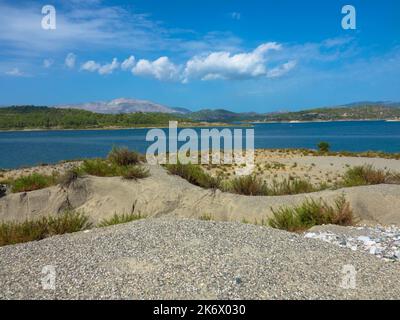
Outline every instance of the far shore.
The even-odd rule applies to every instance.
[[[254,124],[274,124],[279,123],[286,124],[309,123],[321,123],[344,122],[400,122],[400,119],[339,119],[335,120],[317,120],[303,121],[299,120],[277,121],[242,121],[238,123],[208,122],[184,123],[180,125],[178,121],[178,128],[196,128],[219,127],[253,127]],[[45,131],[43,132],[58,131],[91,131],[100,130],[104,131],[111,130],[124,130],[147,129],[155,129],[157,128],[164,129],[168,128],[168,125],[163,125],[159,126],[155,125],[150,125],[146,126],[126,127],[118,127],[114,126],[93,128],[29,128],[19,129],[15,128],[11,129],[0,129],[0,133],[3,132],[37,132]]]
[[[3,132],[40,132],[63,131],[101,131],[124,130],[128,130],[151,129],[169,129],[168,125],[159,125],[161,126],[151,125],[153,126],[133,127],[112,127],[114,126],[109,127],[89,128],[39,128],[9,129],[0,129],[0,133]],[[229,123],[212,123],[200,122],[202,123],[184,124],[178,124],[178,128],[197,128],[220,127],[236,127],[234,128],[243,127],[252,127],[251,123],[227,124]]]
[[[400,122],[400,119],[337,119],[333,120],[310,120],[308,121],[300,120],[272,121],[250,121],[246,123],[255,124],[259,124],[280,123],[288,124],[305,123],[321,123],[342,122]]]

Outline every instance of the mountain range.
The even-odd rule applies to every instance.
[[[396,120],[400,120],[400,103],[389,101],[364,101],[341,105],[315,108],[313,109],[304,109],[300,111],[286,111],[259,113],[253,112],[235,112],[224,109],[201,109],[198,111],[194,111],[184,108],[171,107],[149,101],[143,100],[123,98],[107,101],[102,101],[78,104],[58,105],[52,107],[61,110],[69,109],[89,111],[98,114],[108,115],[151,114],[160,114],[177,119],[184,119],[188,121],[203,122],[222,122],[229,123],[241,121],[252,122],[308,121],[350,120],[361,120],[365,119],[376,120],[388,120],[392,119]]]
[[[169,113],[187,114],[191,112],[190,110],[183,108],[174,108],[152,102],[151,101],[132,99],[124,98],[121,98],[108,101],[91,102],[87,103],[66,105],[59,105],[55,106],[56,108],[71,109],[79,109],[93,112],[97,113],[108,114],[120,114],[142,112]]]

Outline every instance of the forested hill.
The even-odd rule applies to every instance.
[[[319,121],[342,120],[379,120],[400,119],[400,106],[395,104],[391,105],[383,105],[377,104],[373,105],[369,104],[370,105],[362,105],[326,108],[320,108],[295,112],[273,113],[264,115],[262,121]]]
[[[192,122],[192,120],[185,119],[182,115],[159,113],[140,113],[142,112],[127,114],[101,114],[83,110],[71,109],[64,109],[44,107],[28,106],[8,107],[0,108],[0,130],[23,129],[85,129],[96,128],[119,127],[130,127],[162,126],[167,125],[169,121],[178,120],[181,122]]]

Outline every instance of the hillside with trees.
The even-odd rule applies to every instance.
[[[85,129],[96,128],[119,127],[123,128],[130,127],[162,126],[167,125],[169,121],[178,120],[181,122],[193,122],[192,120],[186,119],[181,116],[176,114],[154,113],[142,113],[142,112],[126,114],[101,114],[83,110],[28,106],[9,107],[0,108],[0,130],[25,129]]]

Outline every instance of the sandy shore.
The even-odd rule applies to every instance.
[[[400,172],[400,160],[380,158],[352,157],[336,156],[309,156],[298,150],[276,150],[260,149],[255,151],[255,169],[254,173],[266,181],[288,179],[289,177],[305,179],[316,185],[325,182],[329,184],[333,184],[341,181],[342,176],[348,168],[356,166],[371,165],[376,168],[396,172]],[[63,163],[26,168],[9,170],[0,173],[0,179],[10,179],[35,173],[50,175],[54,173],[61,174],[72,168],[80,165],[82,161],[72,161]],[[236,165],[202,165],[203,169],[215,176],[220,174],[227,179],[235,177],[235,170],[240,167]]]

